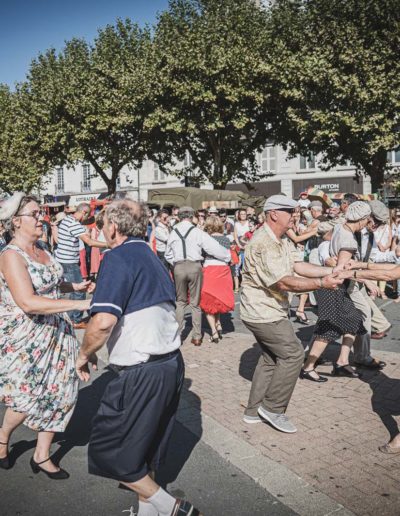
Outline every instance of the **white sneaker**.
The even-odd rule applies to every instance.
[[[245,423],[252,424],[262,423],[263,421],[258,415],[256,416],[245,415],[243,416],[243,420]]]
[[[270,412],[261,406],[258,408],[258,412],[259,416],[268,422],[274,427],[279,430],[286,433],[293,433],[297,432],[297,428],[291,423],[288,417],[284,413],[280,414]]]

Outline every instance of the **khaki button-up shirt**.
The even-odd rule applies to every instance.
[[[278,290],[273,286],[285,276],[294,276],[294,262],[300,259],[292,242],[287,239],[278,239],[266,223],[260,229],[255,232],[251,240],[246,246],[244,262],[240,312],[242,320],[255,323],[272,323],[288,317],[289,294]]]

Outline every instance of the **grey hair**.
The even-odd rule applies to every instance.
[[[189,211],[190,210],[186,211],[179,211],[179,212],[178,216],[181,221],[187,219],[193,219],[194,215],[194,211]]]
[[[146,233],[148,223],[147,208],[146,204],[127,199],[122,200],[114,201],[105,207],[104,213],[108,221],[116,224],[119,233],[124,236],[144,237]]]
[[[78,205],[76,209],[77,212],[81,212],[85,210],[85,209],[89,209],[90,211],[90,205],[87,203],[82,203],[78,204]]]

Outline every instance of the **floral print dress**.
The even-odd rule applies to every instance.
[[[78,349],[78,343],[69,318],[65,313],[44,315],[31,315],[24,312],[17,306],[4,279],[0,273],[0,401],[15,411],[28,414],[23,424],[34,430],[57,432],[64,431],[72,414],[78,396],[78,378],[75,371],[75,365]],[[59,286],[63,273],[62,267],[50,254],[51,262],[48,266],[33,261],[26,253],[16,246],[10,244],[3,250],[12,249],[18,252],[26,261],[35,294],[54,299],[59,297]]]

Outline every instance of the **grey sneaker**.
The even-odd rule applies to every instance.
[[[293,433],[297,432],[297,428],[292,424],[286,414],[281,414],[273,413],[268,411],[264,408],[260,406],[258,409],[258,413],[262,418],[268,422],[274,427],[279,430],[286,433]]]
[[[252,424],[262,423],[263,421],[258,415],[254,416],[246,415],[246,413],[243,417],[243,420],[245,423]]]

